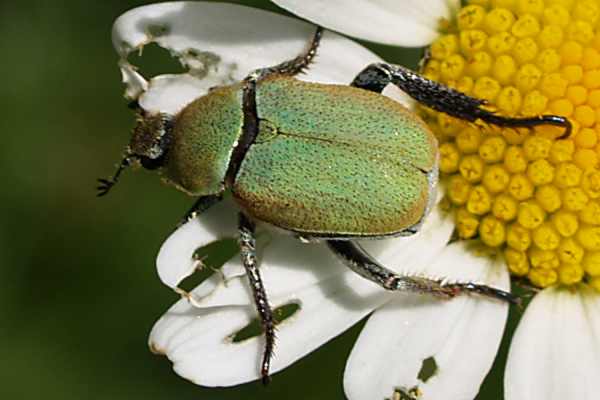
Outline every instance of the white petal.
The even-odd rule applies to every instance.
[[[279,326],[277,334],[277,356],[273,365],[273,372],[282,369],[342,332],[374,309],[394,296],[344,267],[322,244],[303,244],[291,237],[277,237],[266,248],[260,260],[262,275],[271,304],[275,307],[292,302],[301,304],[300,310],[291,318]],[[178,374],[199,384],[210,386],[232,385],[258,378],[258,363],[263,344],[261,337],[234,344],[228,338],[247,324],[256,315],[250,291],[245,277],[234,277],[222,282],[218,278],[206,281],[191,293],[195,299],[193,308],[184,298],[175,304],[156,324],[150,336],[151,347],[168,356]],[[403,265],[410,269],[428,263],[444,245],[450,234],[446,226],[448,219],[443,219],[438,211],[434,211],[421,233],[409,238],[382,241],[399,248],[424,248],[428,246],[429,251],[412,251],[402,257]],[[384,245],[374,251],[382,251],[390,261],[392,252]],[[235,265],[238,260],[232,260],[225,265]]]
[[[193,257],[196,250],[213,242],[221,239],[237,237],[236,222],[236,212],[230,201],[223,201],[177,229],[162,245],[157,258],[157,272],[162,282],[172,288],[176,288],[179,283],[194,272],[197,266],[197,262]]]
[[[591,400],[600,399],[600,387],[597,382],[600,377],[600,294],[580,285],[574,292],[564,289],[546,289],[536,295],[528,307],[516,331],[512,341],[505,373],[505,399],[510,400],[524,399],[533,400],[561,400],[566,399]]]
[[[291,12],[322,26],[354,37],[387,44],[403,46],[418,47],[427,45],[437,37],[439,23],[442,18],[449,20],[458,8],[459,0],[314,0],[310,1],[302,0],[271,0],[275,3]]]
[[[254,306],[235,306],[204,308],[200,309],[192,307],[188,302],[182,299],[169,310],[155,325],[149,338],[151,348],[168,356],[174,365],[174,370],[183,377],[203,386],[230,386],[260,378],[259,363],[263,347],[263,336],[255,337],[233,344],[231,337],[249,323],[257,315]],[[337,274],[317,284],[309,286],[284,296],[271,296],[271,304],[275,307],[291,303],[299,304],[301,308],[291,317],[278,325],[277,333],[276,354],[272,366],[273,373],[281,370],[347,329],[386,300],[385,292],[378,296],[363,297],[347,289],[346,281]],[[345,276],[355,279],[346,272]],[[270,280],[265,272],[265,280]]]
[[[343,383],[347,395],[350,400],[389,398],[397,386],[409,388],[418,385],[425,399],[473,399],[477,393],[480,385],[491,366],[500,343],[509,306],[500,302],[476,296],[460,296],[450,301],[437,300],[427,296],[403,295],[378,310],[371,316],[354,347],[347,364]],[[474,256],[467,251],[464,243],[456,243],[447,247],[425,271],[432,276],[448,276],[455,279],[479,281],[496,287],[507,289],[509,285],[508,275],[501,263]],[[417,378],[423,362],[430,357],[434,357],[437,367],[436,373],[424,383]]]
[[[150,79],[148,91],[139,98],[139,103],[145,110],[175,113],[191,100],[208,92],[209,88],[239,81],[253,70],[273,65],[295,57],[302,52],[314,32],[314,27],[304,22],[269,12],[232,4],[200,2],[170,2],[139,7],[124,14],[117,19],[113,28],[113,44],[124,61],[130,53],[152,42],[170,51],[191,73],[161,76]],[[331,32],[325,32],[315,62],[299,79],[328,83],[348,84],[358,72],[372,62],[382,61],[377,56],[357,43]],[[141,92],[139,80],[128,79],[124,82],[129,85],[126,95],[134,97]],[[130,77],[136,74],[130,63],[120,62],[124,77]],[[398,88],[386,89],[386,93],[398,99],[403,98]],[[165,91],[170,85],[176,85],[177,89]],[[171,84],[166,85],[165,79]]]

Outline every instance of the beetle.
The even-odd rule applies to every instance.
[[[475,293],[510,302],[518,301],[510,293],[484,285],[470,282],[448,282],[438,279],[399,274],[381,265],[353,240],[416,234],[434,203],[438,171],[437,140],[423,121],[399,103],[380,94],[389,83],[394,84],[423,105],[471,123],[478,120],[504,127],[531,127],[547,124],[564,127],[568,137],[572,127],[566,118],[552,115],[518,118],[500,116],[485,108],[486,102],[427,79],[403,67],[384,63],[371,64],[358,74],[349,86],[312,83],[296,80],[294,76],[306,69],[315,58],[323,30],[318,27],[305,51],[294,59],[253,72],[240,82],[217,88],[191,102],[175,115],[145,112],[138,107],[139,117],[126,152],[114,176],[109,179],[100,179],[99,195],[105,195],[118,180],[122,171],[133,162],[141,163],[144,168],[160,170],[166,181],[180,190],[198,199],[182,221],[194,218],[222,199],[224,193],[230,192],[239,209],[239,242],[240,252],[266,339],[260,370],[263,382],[268,382],[270,363],[273,354],[275,321],[260,274],[255,249],[255,221],[263,222],[291,233],[304,241],[323,241],[352,271],[388,290],[426,293],[451,298],[461,293]]]

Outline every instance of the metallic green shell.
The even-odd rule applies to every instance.
[[[395,234],[421,221],[430,199],[431,186],[429,180],[436,167],[436,143],[432,134],[421,120],[397,102],[378,94],[346,86],[307,83],[289,78],[277,77],[262,81],[257,88],[257,109],[260,122],[257,140],[250,148],[242,164],[233,188],[234,197],[246,212],[256,218],[287,230],[319,236],[375,236]]]
[[[243,116],[241,84],[214,89],[208,94],[195,100],[184,108],[174,119],[170,145],[164,172],[167,181],[189,194],[197,196],[221,193],[224,189],[224,181],[233,150],[242,133]]]

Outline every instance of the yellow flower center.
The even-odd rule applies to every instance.
[[[505,129],[466,123],[429,110],[422,110],[440,141],[440,167],[446,186],[446,200],[453,206],[458,234],[463,239],[479,238],[487,246],[502,249],[511,274],[526,278],[535,286],[568,285],[586,282],[600,292],[600,0],[473,0],[458,12],[455,24],[447,27],[447,32],[431,45],[430,58],[422,68],[425,76],[487,101],[498,114],[510,116],[553,114],[568,117],[574,126],[570,138],[558,139],[564,131],[556,127],[546,126],[529,129]]]

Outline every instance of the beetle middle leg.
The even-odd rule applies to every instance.
[[[258,266],[255,248],[255,225],[245,214],[239,213],[239,241],[241,258],[251,287],[256,308],[260,318],[266,341],[261,366],[261,374],[263,384],[267,384],[270,380],[269,374],[270,364],[273,354],[275,339],[275,323],[272,312],[260,274]]]
[[[375,63],[370,65],[357,75],[351,85],[360,88],[380,93],[391,82],[417,101],[435,110],[466,121],[473,122],[479,120],[502,127],[522,127],[531,128],[541,125],[551,125],[563,127],[565,131],[558,139],[563,139],[570,135],[572,126],[567,118],[554,115],[543,115],[531,117],[510,117],[500,116],[482,107],[486,105],[486,100],[474,98],[456,90],[426,78],[404,67],[382,63]]]
[[[473,293],[493,298],[515,304],[519,303],[518,298],[505,291],[485,285],[468,282],[448,282],[424,277],[398,274],[382,266],[360,246],[351,241],[333,240],[328,240],[327,245],[349,268],[363,277],[379,285],[385,289],[393,291],[406,291],[431,294],[442,297],[451,298],[462,293]]]

